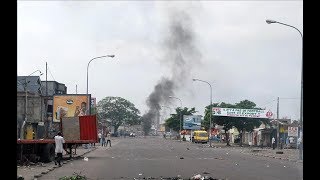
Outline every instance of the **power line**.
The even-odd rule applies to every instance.
[[[50,74],[54,81],[55,81],[55,79],[52,74],[49,68],[50,67],[47,68]]]
[[[301,99],[299,98],[278,98],[281,99]]]
[[[274,99],[274,100],[268,102],[260,106],[264,106],[273,102],[277,100],[278,99]]]
[[[277,101],[277,99],[275,99],[273,100],[268,102],[262,105],[263,106],[264,106],[271,103],[275,101]],[[283,99],[301,99],[299,98],[279,98],[280,100]]]

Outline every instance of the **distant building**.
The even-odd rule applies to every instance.
[[[41,87],[41,81],[39,76],[18,76],[17,79],[17,138],[23,138],[32,139],[38,137],[37,128],[39,122],[43,122],[45,115],[45,107],[44,100],[42,96]]]
[[[17,92],[25,92],[26,88],[29,93],[30,93],[38,95],[41,95],[42,91],[41,86],[41,81],[39,76],[17,76]]]
[[[46,96],[46,92],[47,92],[47,96],[51,96],[59,94],[67,94],[67,87],[65,86],[66,85],[55,81],[41,81],[42,87],[41,86],[42,93],[45,97]],[[48,93],[47,91],[46,88],[46,84],[47,85]]]
[[[17,138],[25,138],[27,139],[53,137],[59,129],[59,125],[52,122],[53,102],[53,95],[60,94],[67,94],[67,88],[65,84],[59,83],[55,81],[41,81],[40,76],[17,76]],[[48,93],[46,97],[46,85],[47,83]],[[23,123],[25,120],[25,126]]]

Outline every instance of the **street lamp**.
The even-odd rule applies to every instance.
[[[114,55],[104,55],[106,56],[102,56],[96,57],[90,60],[87,65],[87,87],[86,91],[87,99],[87,105],[88,107],[86,111],[87,111],[90,112],[89,110],[90,108],[90,106],[88,94],[88,83],[89,79],[88,76],[89,76],[88,72],[89,66],[92,61],[96,59],[107,57],[115,58],[114,57],[116,56]],[[87,112],[85,113],[88,114]]]
[[[290,27],[298,31],[301,37],[302,43],[302,56],[301,73],[301,90],[300,107],[300,115],[301,131],[301,139],[303,139],[303,35],[299,29],[291,25],[290,25],[280,22],[273,20],[268,19],[267,21],[266,19],[266,23],[271,24],[275,23]],[[300,144],[299,151],[299,159],[302,160],[303,160],[302,153],[302,147]]]
[[[206,81],[198,79],[195,79],[194,77],[193,81],[198,81],[203,82],[208,84],[210,88],[210,117],[209,115],[210,119],[210,122],[209,133],[210,131],[209,135],[209,139],[210,147],[212,147],[211,139],[211,135],[212,121],[212,87],[210,83]]]
[[[168,106],[163,106],[163,105],[160,107],[164,107],[169,109],[170,111],[170,116],[172,113],[172,109],[174,109]],[[172,128],[170,128],[170,138],[171,140],[171,135],[172,131],[171,133]]]
[[[40,75],[40,76],[44,74],[39,70],[37,70],[32,73],[27,76],[30,76],[38,71],[39,71]]]
[[[182,102],[180,98],[173,96],[169,96],[169,98],[174,98],[179,100],[180,102],[180,109],[181,107],[180,116],[180,126],[179,137],[181,143],[181,133],[180,135],[181,131],[181,125],[182,111]]]

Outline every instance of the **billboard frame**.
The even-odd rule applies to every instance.
[[[71,96],[86,96],[87,99],[89,95],[89,101],[90,103],[89,108],[91,105],[91,94],[55,94],[54,96],[53,94],[52,104],[53,108],[52,106],[53,110],[52,115],[52,122],[54,123],[58,123],[56,122],[60,123],[61,121],[61,117],[59,121],[57,120],[55,120],[55,108],[54,110],[55,104],[55,97]],[[88,109],[88,114],[85,115],[91,115],[91,108]]]

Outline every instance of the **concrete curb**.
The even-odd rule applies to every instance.
[[[95,147],[93,147],[93,148],[86,152],[81,155],[76,156],[71,159],[70,159],[63,161],[63,164],[66,164],[73,161],[74,159],[78,159],[82,156],[91,152],[99,148]],[[59,168],[58,166],[54,166],[51,168],[46,169],[48,170],[43,171],[39,174],[35,174],[34,176],[34,180],[37,180],[37,178],[41,177],[41,176],[46,174],[54,170],[55,169]]]

